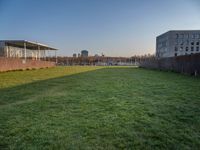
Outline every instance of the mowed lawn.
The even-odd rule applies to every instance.
[[[54,68],[28,71],[20,71],[0,73],[0,149],[101,149],[178,149],[182,150],[187,149],[200,149],[200,78],[191,77],[175,73],[157,71],[131,67],[58,67]]]

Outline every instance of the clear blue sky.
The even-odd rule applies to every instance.
[[[88,49],[90,54],[91,55],[103,53],[108,56],[132,56],[136,54],[155,53],[155,40],[156,36],[169,30],[182,29],[200,29],[200,0],[0,0],[0,39],[23,39],[40,42],[52,46],[59,48],[59,55],[65,55],[72,56],[73,52],[77,53],[83,49]]]

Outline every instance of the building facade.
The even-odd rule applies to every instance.
[[[184,55],[191,55],[196,53],[200,53],[200,30],[172,30],[174,31],[169,31],[161,35],[156,38],[156,56],[161,58],[164,57],[174,57]]]
[[[76,58],[77,56],[76,52],[75,54],[74,52],[73,57]]]
[[[81,53],[81,57],[88,57],[88,51],[86,50],[82,50]]]

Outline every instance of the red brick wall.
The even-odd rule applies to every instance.
[[[55,66],[55,63],[53,62],[46,61],[30,60],[26,60],[26,63],[24,63],[23,59],[12,58],[8,58],[0,57],[0,72],[12,70],[29,69],[38,68],[42,68],[51,67]]]

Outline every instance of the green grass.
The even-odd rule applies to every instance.
[[[200,145],[200,78],[191,77],[173,73],[155,71],[129,67],[59,67],[55,68],[27,71],[21,71],[2,73],[0,75],[0,149],[100,149],[199,149]]]

